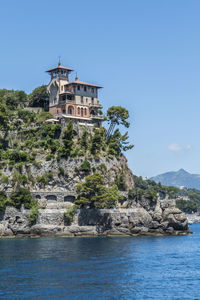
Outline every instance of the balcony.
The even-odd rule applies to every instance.
[[[100,104],[94,104],[90,103],[89,106],[95,108],[102,108],[102,105]]]
[[[102,120],[104,120],[104,116],[92,115],[91,114],[91,119]]]

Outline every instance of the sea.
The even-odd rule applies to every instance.
[[[167,299],[175,299],[180,300],[187,299],[200,299],[200,224],[194,224],[190,226],[194,234],[183,236],[147,237],[105,237],[47,238],[30,238],[0,239],[0,299],[108,299],[154,299],[158,300]]]

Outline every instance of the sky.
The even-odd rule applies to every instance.
[[[71,76],[72,80],[77,74],[80,80],[98,84],[104,87],[99,93],[99,99],[106,111],[108,107],[115,105],[121,105],[129,110],[131,125],[129,129],[130,142],[134,144],[134,148],[126,153],[129,166],[134,174],[149,177],[168,171],[175,171],[181,168],[193,173],[200,173],[199,155],[200,151],[200,140],[199,136],[200,122],[200,22],[199,14],[200,8],[200,1],[196,0],[126,0],[122,1],[116,0],[78,0],[74,1],[62,0],[57,1],[47,0],[34,1],[20,0],[0,0],[1,17],[0,22],[0,88],[23,90],[29,93],[36,87],[49,82],[49,75],[44,71],[57,65],[59,55],[63,65],[75,70]]]

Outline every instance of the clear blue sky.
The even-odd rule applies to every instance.
[[[37,86],[48,83],[50,77],[43,71],[57,64],[59,54],[63,65],[74,68],[78,73],[79,79],[104,85],[104,89],[100,91],[100,98],[105,110],[111,105],[122,105],[130,111],[131,126],[129,132],[130,140],[135,146],[127,155],[130,167],[136,175],[151,176],[171,170],[182,168],[195,173],[200,173],[200,165],[199,161],[200,145],[199,131],[200,125],[200,52],[200,1],[170,0],[126,0],[122,1],[114,0],[69,1],[65,0],[54,1],[48,0],[33,1],[21,0],[16,1],[7,0],[1,1],[0,36],[0,88],[21,89],[30,92]]]

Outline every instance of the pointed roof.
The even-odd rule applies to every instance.
[[[74,70],[63,66],[62,66],[60,62],[58,64],[58,66],[57,66],[46,71],[46,72],[50,72],[55,71],[60,69],[65,70],[69,72],[73,71]]]

